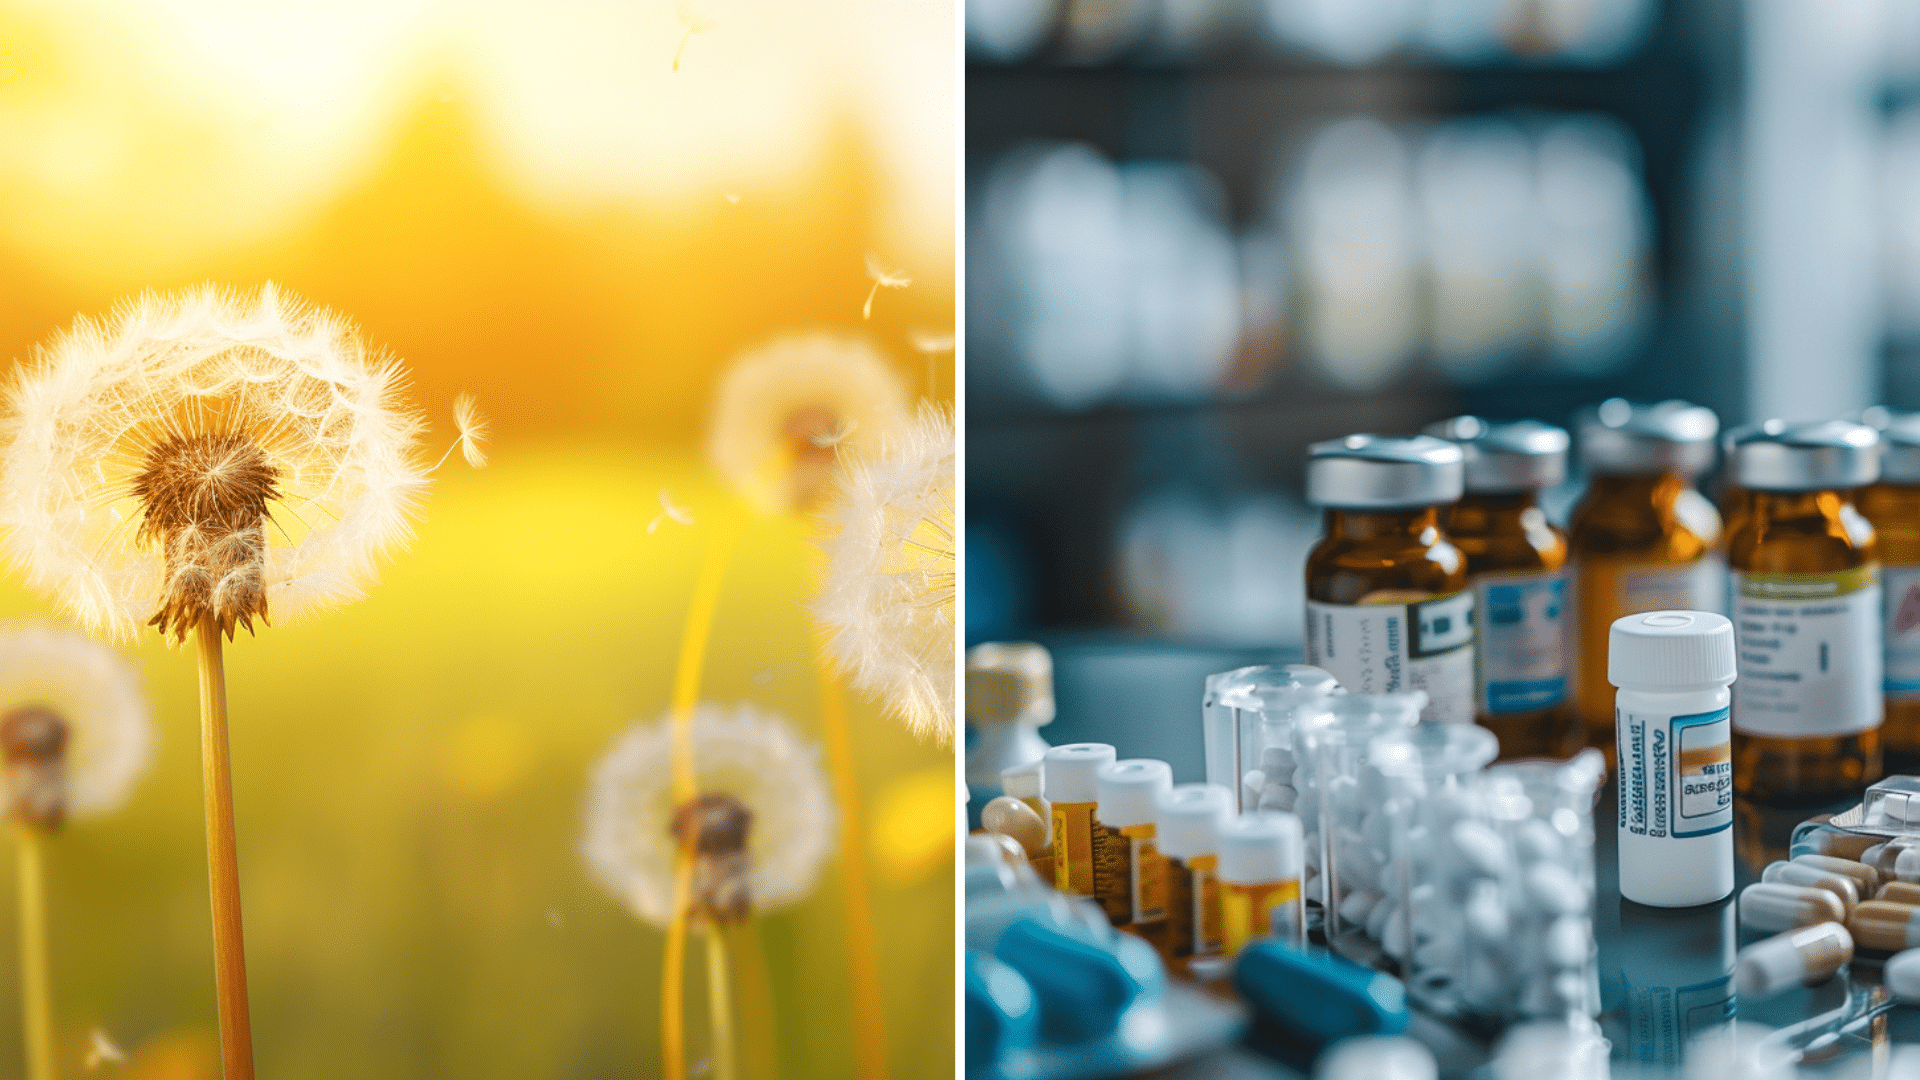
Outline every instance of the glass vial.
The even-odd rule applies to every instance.
[[[1272,937],[1299,948],[1305,945],[1304,911],[1301,894],[1301,878],[1304,867],[1304,843],[1300,819],[1291,814],[1271,811],[1245,815],[1229,820],[1219,829],[1219,873],[1222,913],[1223,952],[1234,957],[1252,940]]]
[[[1167,931],[1162,940],[1162,958],[1177,970],[1185,971],[1194,958],[1218,954],[1223,947],[1222,918],[1218,875],[1218,832],[1233,815],[1230,792],[1219,784],[1178,784],[1155,798],[1159,852],[1167,862]]]
[[[1227,787],[1234,800],[1235,813],[1259,810],[1262,793],[1270,785],[1293,790],[1292,733],[1294,710],[1312,698],[1339,691],[1333,675],[1308,665],[1258,665],[1207,676],[1203,701],[1203,734],[1208,782]],[[1292,810],[1288,805],[1267,808]]]
[[[1146,937],[1165,927],[1166,911],[1166,872],[1157,848],[1156,797],[1171,788],[1171,768],[1166,762],[1149,759],[1127,759],[1104,765],[1097,771],[1097,801],[1093,834],[1093,894],[1113,925],[1133,930]]]
[[[966,655],[966,714],[969,727],[965,769],[971,826],[978,827],[978,814],[990,799],[1006,793],[1000,783],[1004,770],[1041,760],[1050,746],[1036,730],[1053,720],[1055,712],[1051,656],[1043,646],[1029,642],[988,642],[969,649]]]
[[[1729,687],[1736,675],[1734,628],[1728,618],[1709,612],[1665,611],[1624,617],[1613,624],[1610,635],[1608,679],[1617,687],[1619,878],[1622,895],[1633,902],[1658,907],[1687,907],[1717,902],[1734,890],[1732,761]]]
[[[1794,425],[1769,420],[1736,433],[1730,469],[1733,482],[1749,492],[1747,516],[1728,541],[1729,589],[1737,631],[1740,677],[1733,690],[1734,775],[1737,794],[1757,804],[1819,803],[1859,793],[1881,774],[1880,726],[1883,718],[1881,621],[1883,614],[1877,543],[1873,526],[1853,505],[1853,491],[1878,479],[1878,433],[1863,425],[1841,421]]]
[[[1880,732],[1886,768],[1892,772],[1920,772],[1920,413],[1892,419],[1883,431],[1880,481],[1860,490],[1856,506],[1872,524],[1877,535],[1882,566],[1883,616],[1883,682],[1885,718]]]
[[[1115,747],[1098,743],[1079,743],[1050,748],[1043,760],[1043,794],[1050,811],[1056,889],[1090,898],[1094,893],[1094,865],[1093,860],[1094,814],[1098,799],[1098,768],[1116,760]]]
[[[1473,721],[1474,605],[1464,554],[1445,535],[1439,511],[1461,497],[1464,455],[1457,445],[1429,436],[1400,438],[1354,435],[1312,445],[1307,476],[1308,501],[1326,509],[1324,536],[1309,555],[1306,567],[1306,662],[1329,672],[1352,694],[1379,694],[1421,690],[1429,696],[1423,721],[1468,722]]]
[[[1694,478],[1713,466],[1718,420],[1712,411],[1677,399],[1646,406],[1615,398],[1581,411],[1575,421],[1575,436],[1589,487],[1572,514],[1569,530],[1574,593],[1574,696],[1590,745],[1603,750],[1611,767],[1615,750],[1613,689],[1606,678],[1610,626],[1621,617],[1658,610],[1720,611],[1725,602],[1725,573],[1714,551],[1722,536],[1720,515],[1711,502],[1694,488]]]
[[[1499,736],[1500,758],[1567,757],[1584,745],[1585,735],[1568,696],[1569,541],[1537,504],[1537,492],[1564,482],[1570,438],[1565,430],[1532,420],[1493,424],[1470,415],[1433,424],[1426,432],[1459,443],[1465,454],[1465,494],[1445,515],[1446,535],[1466,554],[1477,619],[1476,720]]]

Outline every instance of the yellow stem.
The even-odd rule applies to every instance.
[[[215,955],[216,992],[225,1080],[250,1080],[254,1077],[232,789],[222,644],[218,625],[211,616],[203,616],[194,634],[198,646],[202,741],[203,789]]]
[[[770,973],[759,931],[759,917],[750,911],[746,919],[731,928],[731,950],[738,986],[736,1000],[739,1014],[740,1062],[741,1075],[756,1080],[772,1080],[783,1075],[779,1066]]]
[[[711,1050],[714,1080],[738,1080],[735,1061],[735,1040],[732,1007],[732,989],[724,928],[716,924],[706,927]]]
[[[698,571],[683,636],[672,694],[672,778],[676,805],[683,804],[697,795],[691,737],[693,714],[698,701],[701,675],[721,584],[738,537],[738,521],[730,517],[722,521]],[[683,1012],[683,988],[687,908],[690,897],[693,856],[690,836],[677,855],[675,866],[675,902],[665,951],[662,996],[662,1055],[665,1080],[685,1080],[685,1038]]]
[[[862,809],[844,695],[824,656],[816,660],[827,754],[840,810],[840,840],[845,880],[844,891],[852,985],[852,1011],[856,1048],[856,1077],[860,1080],[881,1080],[888,1074],[883,1007],[871,907]]]
[[[43,834],[36,826],[22,824],[18,830],[18,873],[21,943],[21,968],[25,1054],[29,1080],[53,1080],[55,1075],[52,1009],[48,956],[43,859]]]

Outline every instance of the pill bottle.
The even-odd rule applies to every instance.
[[[1498,735],[1501,759],[1571,756],[1586,738],[1568,695],[1569,543],[1538,505],[1538,491],[1564,482],[1570,438],[1564,429],[1531,420],[1495,424],[1470,416],[1460,416],[1429,427],[1426,432],[1459,443],[1465,454],[1465,494],[1445,515],[1447,536],[1466,554],[1477,619],[1476,720]]]
[[[1098,769],[1116,759],[1115,747],[1099,743],[1075,743],[1049,749],[1043,760],[1043,794],[1049,807],[1056,889],[1091,898],[1094,890],[1094,863],[1093,858],[1094,814],[1098,799]]]
[[[1445,722],[1473,721],[1474,605],[1464,554],[1446,537],[1440,511],[1461,497],[1464,453],[1455,444],[1429,436],[1402,438],[1354,435],[1312,445],[1307,476],[1308,501],[1325,509],[1324,533],[1306,563],[1306,662],[1330,672],[1351,694],[1380,694],[1422,689],[1429,697],[1423,720]]]
[[[1662,611],[1622,617],[1611,626],[1608,677],[1617,688],[1618,736],[1619,882],[1624,898],[1656,907],[1687,907],[1716,902],[1730,894],[1734,885],[1732,820],[1733,788],[1729,687],[1736,675],[1734,630],[1728,618],[1711,612]]]
[[[1777,805],[1819,803],[1857,794],[1881,775],[1879,730],[1883,716],[1881,620],[1883,616],[1877,541],[1872,524],[1853,506],[1852,492],[1878,478],[1878,434],[1868,427],[1843,421],[1796,425],[1770,421],[1737,432],[1730,468],[1733,480],[1751,493],[1748,517],[1728,540],[1729,590],[1738,637],[1740,678],[1732,691],[1736,792],[1753,803]]]
[[[1055,713],[1051,656],[1044,647],[1031,642],[987,643],[970,648],[966,655],[966,714],[969,726],[965,770],[972,827],[980,825],[977,816],[986,803],[1005,792],[1000,783],[1004,770],[1040,760],[1050,747],[1036,729],[1052,721]]]
[[[1213,784],[1180,784],[1156,796],[1157,841],[1160,853],[1166,861],[1168,908],[1167,931],[1163,938],[1163,959],[1178,970],[1185,970],[1193,958],[1216,955],[1222,948],[1221,908],[1218,876],[1218,832],[1234,813],[1230,794],[1224,786]]]
[[[1171,787],[1171,768],[1166,762],[1148,759],[1126,759],[1101,766],[1097,772],[1097,801],[1093,833],[1093,895],[1114,926],[1136,930],[1145,936],[1165,927],[1148,928],[1149,923],[1165,924],[1167,902],[1165,865],[1157,849],[1156,797]]]
[[[1238,816],[1225,822],[1218,831],[1218,867],[1222,912],[1223,953],[1234,957],[1251,941],[1270,937],[1298,947],[1305,947],[1305,928],[1301,889],[1304,848],[1300,819],[1291,814],[1270,811]]]
[[[1338,683],[1328,671],[1305,665],[1258,665],[1207,676],[1203,701],[1203,735],[1208,783],[1219,784],[1231,793],[1235,813],[1259,810],[1261,793],[1270,786],[1294,790],[1292,733],[1295,714],[1316,697],[1339,691]],[[1291,811],[1291,805],[1269,807]]]
[[[1591,745],[1602,750],[1611,768],[1615,749],[1613,688],[1606,679],[1610,626],[1622,616],[1664,609],[1720,611],[1725,603],[1725,578],[1716,548],[1722,536],[1720,514],[1694,487],[1694,478],[1713,466],[1718,419],[1710,410],[1677,400],[1642,406],[1616,398],[1581,411],[1575,418],[1575,436],[1588,487],[1571,516],[1569,528],[1574,598],[1574,696]]]
[[[1899,774],[1920,771],[1920,413],[1893,418],[1882,432],[1881,476],[1877,482],[1860,490],[1856,506],[1875,528],[1882,565],[1884,722],[1880,732],[1886,771]]]

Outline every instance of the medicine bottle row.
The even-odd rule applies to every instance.
[[[1725,611],[1738,634],[1739,675],[1732,706],[1738,792],[1759,802],[1819,801],[1856,793],[1883,772],[1883,751],[1904,767],[1920,758],[1920,419],[1896,419],[1882,430],[1845,420],[1795,425],[1772,420],[1725,433],[1725,517],[1694,485],[1716,461],[1717,418],[1705,408],[1676,401],[1640,406],[1615,398],[1578,414],[1574,435],[1543,423],[1453,418],[1409,439],[1358,435],[1314,445],[1308,467],[1308,500],[1325,510],[1324,535],[1306,565],[1306,658],[1356,693],[1427,692],[1426,721],[1478,722],[1497,733],[1503,758],[1564,757],[1584,743],[1614,755],[1614,690],[1606,678],[1608,629],[1619,617],[1659,610]],[[1538,505],[1538,491],[1562,482],[1575,436],[1589,483],[1563,534]]]

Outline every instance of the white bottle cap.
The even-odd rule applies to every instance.
[[[1174,786],[1156,795],[1156,846],[1162,854],[1183,860],[1218,852],[1218,828],[1229,818],[1232,808],[1232,793],[1223,785],[1194,783]]]
[[[1039,798],[1042,792],[1042,760],[1036,760],[1003,769],[1000,774],[1002,790],[1004,794],[1020,799]]]
[[[1729,685],[1736,678],[1735,645],[1732,625],[1726,617],[1709,612],[1664,610],[1621,617],[1611,625],[1608,655],[1608,681],[1617,687],[1646,691],[1679,691]]]
[[[1019,722],[1039,726],[1051,722],[1055,715],[1052,659],[1046,647],[1030,642],[987,642],[969,649],[966,654],[966,716],[975,725]]]
[[[1113,745],[1098,743],[1074,743],[1048,749],[1043,761],[1043,795],[1051,803],[1096,803],[1098,796],[1097,772],[1100,766],[1113,762],[1117,755]]]
[[[1241,884],[1251,884],[1300,879],[1304,869],[1304,841],[1301,820],[1290,812],[1262,811],[1227,820],[1218,830],[1219,858],[1217,873],[1220,881]]]
[[[1156,819],[1156,796],[1172,787],[1171,767],[1166,762],[1150,759],[1127,759],[1103,765],[1097,772],[1098,797],[1095,818],[1103,823],[1116,829],[1154,823]]]

